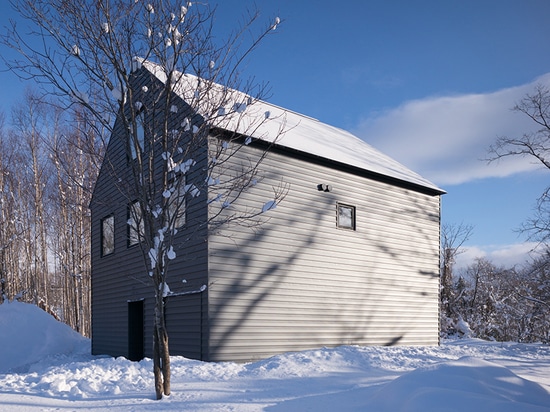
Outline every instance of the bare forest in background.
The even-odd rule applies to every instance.
[[[97,129],[87,127],[87,119],[77,110],[60,110],[29,90],[23,100],[16,105],[9,114],[2,114],[0,120],[0,278],[2,291],[0,301],[17,300],[35,304],[85,336],[90,336],[91,287],[90,276],[90,212],[88,207],[105,147],[105,141],[97,135]]]
[[[465,225],[449,225],[443,224],[441,232],[441,261],[440,328],[442,337],[473,337],[487,340],[529,343],[537,342],[550,343],[550,253],[546,251],[525,264],[512,267],[503,267],[484,258],[478,258],[466,268],[455,270],[456,257],[464,251],[462,246],[472,233],[473,227]]]

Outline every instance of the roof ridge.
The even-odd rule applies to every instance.
[[[437,194],[444,194],[444,190],[384,153],[375,148],[365,141],[346,130],[323,122],[317,119],[257,98],[252,104],[247,105],[241,110],[234,110],[229,114],[220,119],[221,123],[215,126],[223,129],[235,131],[241,134],[341,163],[428,189]],[[139,62],[150,72],[164,83],[168,78],[166,71],[158,64],[142,58]],[[249,97],[246,93],[213,82],[211,83]],[[186,76],[191,76],[200,80],[202,79],[194,74],[178,72]],[[183,100],[188,101],[185,95],[175,90]]]

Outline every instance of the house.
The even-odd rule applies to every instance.
[[[182,253],[172,262],[168,282],[172,292],[165,297],[165,313],[172,354],[207,361],[248,361],[284,352],[351,344],[364,345],[437,345],[439,341],[439,268],[440,200],[443,190],[351,134],[308,117],[259,101],[244,109],[249,121],[261,116],[268,120],[242,134],[254,141],[241,147],[236,161],[256,158],[270,148],[260,167],[261,182],[238,200],[241,206],[260,207],[283,182],[286,190],[284,200],[266,214],[265,222],[252,229],[237,225],[222,226],[216,231],[199,230],[193,222],[207,221],[211,212],[209,205],[215,194],[215,185],[209,186],[186,204],[184,224],[177,235],[188,240]],[[128,164],[124,140],[119,138],[115,125],[90,206],[92,222],[92,353],[140,359],[151,356],[154,299],[145,274],[143,257],[129,231],[128,214],[131,200],[117,189],[115,169],[120,173]],[[135,73],[137,85],[163,85],[167,80],[163,71],[153,63],[144,62]],[[204,166],[189,169],[187,182],[203,182],[206,178]],[[239,134],[244,122],[230,118],[220,129]],[[190,97],[176,88],[177,99],[183,108]],[[272,135],[276,130],[285,130],[276,140]]]

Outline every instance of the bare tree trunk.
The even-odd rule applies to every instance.
[[[164,315],[164,290],[157,289],[169,278],[164,262],[168,254],[175,257],[174,242],[182,244],[189,240],[175,239],[188,201],[208,192],[208,180],[219,180],[216,211],[200,224],[200,231],[232,223],[256,226],[263,208],[228,211],[224,205],[233,203],[256,186],[256,171],[264,157],[233,169],[230,160],[245,144],[240,137],[252,135],[269,116],[260,116],[242,130],[213,137],[211,131],[222,129],[227,120],[240,124],[246,107],[253,104],[266,92],[264,86],[255,87],[252,80],[243,84],[239,77],[240,67],[260,42],[282,22],[277,18],[252,35],[259,13],[252,13],[233,34],[219,37],[213,33],[214,11],[208,3],[180,2],[159,0],[149,4],[141,2],[102,2],[54,0],[43,2],[22,0],[14,3],[15,11],[39,28],[34,32],[39,38],[37,50],[33,49],[35,43],[14,24],[0,40],[4,44],[23,54],[7,66],[22,77],[39,78],[58,94],[61,108],[79,107],[89,116],[97,134],[114,131],[111,116],[116,116],[121,135],[115,137],[125,140],[125,158],[131,160],[128,168],[113,169],[119,173],[117,187],[128,202],[137,199],[144,226],[143,232],[136,226],[145,264],[143,274],[148,280],[152,268],[155,303],[153,342],[153,361],[157,399],[170,394],[170,364],[168,335]],[[152,68],[144,69],[137,55],[158,62],[158,73],[163,73],[169,81],[139,84],[141,74],[150,77]],[[71,265],[71,256],[65,257],[65,275],[84,274],[90,256],[79,255],[76,247],[67,253],[78,256],[77,265]],[[186,183],[185,175],[196,162],[201,162],[208,179]],[[68,282],[65,303],[73,302],[76,312],[82,301],[78,288]],[[174,85],[190,72],[196,74],[198,79],[182,85],[181,96],[174,100]],[[274,197],[270,202],[281,201],[285,188],[273,188]],[[219,143],[217,153],[209,153],[208,136]],[[73,220],[72,202],[68,200],[66,218]],[[185,109],[176,104],[181,98],[186,100]],[[83,233],[74,226],[74,238]],[[154,263],[149,251],[157,251]],[[151,33],[162,33],[159,39]],[[81,315],[75,322],[82,322]]]
[[[21,196],[21,187],[25,186],[25,175],[22,167],[21,148],[21,139],[12,134],[5,133],[2,127],[0,135],[0,249],[1,269],[0,278],[4,279],[3,286],[4,299],[13,299],[15,294],[22,291],[27,287],[23,284],[26,280],[21,269],[26,263],[26,252],[29,244],[24,225],[26,221],[25,217],[29,206],[28,202],[23,202]],[[3,126],[2,118],[0,116],[0,125]]]
[[[63,293],[63,305],[64,321],[85,336],[90,336],[90,227],[90,216],[86,207],[90,200],[92,190],[98,171],[97,163],[95,157],[102,153],[103,147],[94,145],[94,133],[85,131],[86,124],[78,113],[71,113],[69,118],[63,119],[65,128],[55,135],[63,137],[53,138],[50,144],[51,156],[56,172],[56,191],[51,200],[55,205],[55,220],[59,228],[65,228],[55,237],[58,239],[54,252],[57,259],[57,268]]]
[[[156,396],[157,400],[162,398],[164,391],[162,366],[161,353],[161,345],[160,326],[159,328],[160,320],[160,315],[157,301],[157,306],[155,309],[153,343],[153,363],[155,384],[155,388]]]
[[[155,296],[154,336],[153,349],[154,376],[155,378],[155,390],[157,399],[161,399],[163,395],[169,396],[171,392],[169,340],[165,322],[164,302],[163,291],[157,287],[157,292]]]
[[[462,246],[469,238],[473,230],[472,226],[461,224],[459,225],[443,225],[441,229],[441,249],[440,254],[441,258],[440,291],[440,320],[442,333],[454,332],[458,318],[457,313],[455,292],[453,286],[453,271],[457,256],[462,252]]]
[[[165,396],[169,396],[171,392],[171,380],[170,359],[168,339],[168,334],[166,328],[162,324],[160,332],[162,353],[161,354],[162,363],[163,383],[163,388]]]

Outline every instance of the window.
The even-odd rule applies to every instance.
[[[355,207],[353,206],[337,203],[337,227],[342,229],[355,230]]]
[[[185,176],[181,175],[177,184],[173,192],[170,196],[168,200],[169,222],[174,225],[172,227],[177,229],[183,226],[186,222],[186,202],[185,197],[186,193],[189,188],[185,185]]]
[[[136,133],[137,142],[139,146],[140,153],[143,152],[144,148],[145,131],[144,128],[144,115],[142,110],[136,117],[137,130]],[[129,135],[130,139],[130,147],[132,159],[133,160],[137,159],[137,154],[135,145],[132,139],[134,134]]]
[[[101,255],[104,256],[114,253],[115,238],[114,225],[114,215],[110,215],[101,220]]]
[[[130,204],[128,208],[128,247],[133,246],[139,243],[140,239],[140,235],[143,236],[144,232],[144,223],[142,217],[141,209],[138,200]]]

